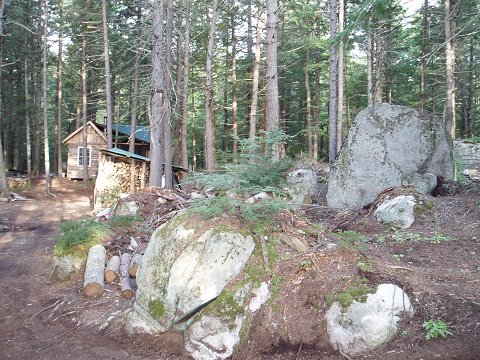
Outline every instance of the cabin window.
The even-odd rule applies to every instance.
[[[78,166],[84,166],[84,148],[82,147],[78,147],[78,153],[77,151],[78,161]],[[87,156],[88,166],[91,166],[92,164],[91,151],[91,147],[87,147]]]

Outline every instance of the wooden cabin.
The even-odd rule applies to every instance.
[[[83,148],[83,126],[74,131],[63,140],[63,143],[67,145],[68,150],[67,155],[67,179],[83,179],[83,167],[84,161],[88,161],[88,170],[89,178],[94,178],[98,175],[99,157],[99,150],[107,148],[107,139],[104,133],[96,124],[91,121],[87,122],[87,151],[85,152]]]
[[[94,178],[98,175],[99,165],[99,151],[107,148],[107,142],[105,125],[101,125],[90,121],[87,124],[87,154],[89,178]],[[83,126],[73,132],[62,141],[68,148],[67,163],[67,179],[83,179]],[[150,130],[148,126],[137,126],[135,134],[135,154],[147,157],[149,156]],[[127,151],[129,147],[128,141],[131,129],[131,125],[119,125],[113,124],[112,131],[116,140],[114,146]]]

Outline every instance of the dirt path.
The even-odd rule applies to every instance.
[[[110,299],[104,297],[100,300],[88,301],[76,293],[81,289],[71,282],[53,282],[49,280],[53,264],[52,259],[52,250],[56,233],[56,224],[61,221],[86,217],[91,214],[89,194],[92,193],[80,184],[70,182],[61,184],[54,183],[55,198],[45,198],[42,194],[42,184],[38,184],[26,195],[31,197],[32,201],[0,203],[0,304],[0,359],[139,359],[160,358],[152,355],[161,352],[161,339],[157,337],[149,340],[149,347],[138,347],[134,340],[117,334],[98,334],[98,327],[88,324],[88,313],[95,318],[93,311],[103,312],[102,304]]]

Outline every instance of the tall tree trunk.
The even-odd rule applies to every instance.
[[[216,163],[215,138],[215,122],[213,105],[214,95],[212,81],[213,55],[217,16],[217,8],[218,0],[213,0],[208,46],[207,49],[206,70],[205,93],[205,171],[213,171]]]
[[[45,169],[46,187],[45,189],[46,195],[51,195],[51,187],[50,168],[49,145],[48,131],[47,92],[47,68],[48,32],[48,25],[49,5],[48,0],[44,0],[44,28],[43,51],[43,114],[44,136],[44,157]]]
[[[367,90],[368,104],[369,106],[373,104],[373,95],[374,91],[373,82],[373,49],[372,42],[373,44],[372,31],[372,20],[371,16],[368,17],[367,34]]]
[[[140,42],[141,38],[141,16],[142,16],[140,4],[138,2],[137,7],[137,16],[135,34],[135,60],[133,76],[133,89],[132,100],[131,123],[131,131],[129,141],[129,152],[135,153],[135,136],[136,128],[138,124],[138,115],[139,93],[139,74],[140,62],[141,46]]]
[[[344,44],[343,37],[344,25],[345,9],[344,0],[339,0],[338,21],[338,29],[341,38],[338,50],[338,96],[337,103],[338,101],[337,109],[338,113],[337,118],[337,139],[336,143],[337,153],[338,153],[341,147],[343,140],[344,112],[344,82],[345,78],[344,61]]]
[[[455,55],[455,49],[453,35],[453,0],[444,0],[445,33],[446,41],[445,53],[446,59],[446,99],[444,115],[444,121],[446,130],[450,133],[451,137],[455,138],[456,123],[455,122],[455,77],[454,73]]]
[[[260,64],[261,46],[262,10],[262,4],[259,3],[257,8],[256,21],[256,37],[255,48],[254,53],[255,61],[253,69],[252,90],[252,94],[250,110],[249,123],[249,139],[252,144],[254,143],[256,135],[257,112],[258,106],[259,76]]]
[[[1,135],[0,138],[0,195],[7,198],[10,198],[10,193],[7,184],[5,172],[4,156]],[[1,0],[0,3],[0,85],[2,85],[3,63],[3,45],[4,41],[3,24],[3,18],[5,6],[5,0]],[[2,94],[0,91],[0,113],[2,110]]]
[[[468,92],[466,108],[466,133],[468,137],[473,137],[474,135],[473,122],[474,124],[473,115],[473,103],[475,88],[475,64],[474,59],[476,39],[476,35],[472,35],[470,40],[469,51],[469,57],[468,80]]]
[[[56,147],[56,161],[58,177],[61,177],[63,171],[62,168],[62,104],[63,100],[62,91],[62,84],[63,54],[63,0],[60,0],[59,8],[59,35],[58,33],[59,41],[58,48],[57,71],[57,85],[56,108],[56,123],[55,127]]]
[[[385,47],[384,51],[385,63],[385,88],[386,102],[391,104],[393,100],[392,95],[392,70],[391,61],[392,43],[391,39],[393,30],[392,17],[392,7],[388,5],[387,10],[387,17],[386,28],[387,34],[385,37]]]
[[[419,108],[424,111],[425,105],[425,92],[426,70],[426,50],[428,26],[428,17],[429,5],[428,0],[425,0],[422,11],[423,12],[422,27],[421,49],[420,60],[420,84],[419,95],[420,99],[419,104]]]
[[[375,22],[375,34],[374,38],[375,46],[374,55],[375,53],[374,62],[375,67],[374,76],[374,90],[373,101],[377,104],[382,102],[383,92],[383,48],[382,29],[382,25],[381,21],[377,19]]]
[[[232,11],[231,18],[231,27],[232,63],[231,65],[232,69],[232,119],[232,150],[233,164],[237,163],[238,149],[238,142],[237,138],[238,134],[237,111],[237,86],[236,63],[236,46],[237,40],[235,30],[235,16],[237,11],[237,7]]]
[[[310,49],[307,45],[306,54],[306,61],[304,75],[305,81],[304,79],[305,84],[306,96],[306,119],[307,135],[308,139],[307,143],[308,145],[307,149],[308,157],[311,161],[314,158],[313,153],[313,139],[312,122],[311,99],[310,79],[309,75],[310,67]]]
[[[28,186],[32,185],[31,184],[32,172],[32,160],[31,137],[30,114],[30,106],[28,86],[28,68],[27,59],[25,56],[24,61],[24,77],[25,99],[25,112],[26,134],[26,146],[27,168],[27,178]],[[27,49],[27,38],[25,38],[25,49]]]
[[[109,54],[109,38],[108,34],[107,21],[106,0],[102,0],[102,17],[103,39],[103,46],[105,66],[105,86],[107,122],[106,126],[107,130],[107,147],[112,149],[113,145],[112,127],[113,121],[112,93],[111,86],[111,76]]]
[[[278,4],[277,0],[266,0],[267,19],[266,24],[266,82],[266,124],[267,138],[269,136],[270,156],[273,161],[278,161],[280,157],[280,144],[276,143],[272,138],[279,132],[279,117],[280,119],[278,92],[278,78],[277,55],[277,49],[278,43],[277,34],[278,12]]]
[[[133,87],[131,115],[131,130],[129,140],[129,152],[135,153],[136,131],[138,120],[139,89],[139,74],[140,60],[141,46],[140,42],[141,38],[141,19],[142,15],[140,3],[137,0],[136,5],[136,13],[135,44],[135,59],[133,77]],[[130,173],[130,193],[135,193],[135,187],[136,165],[134,160],[132,158]]]
[[[152,88],[151,111],[152,115],[150,121],[151,134],[150,155],[151,159],[149,181],[150,186],[154,186],[161,187],[162,183],[163,167],[163,144],[162,140],[163,130],[163,112],[166,94],[164,92],[164,74],[163,69],[164,55],[163,48],[164,30],[163,26],[164,16],[164,4],[163,0],[154,0],[153,7],[153,27],[152,31],[153,35],[152,64],[152,75],[151,84]]]
[[[173,134],[173,164],[181,164],[181,134],[182,110],[181,105],[183,84],[182,86],[183,76],[183,61],[182,57],[183,53],[183,45],[182,47],[183,38],[179,34],[176,39],[176,70],[175,93],[175,105],[172,107],[175,109],[173,118],[174,122]],[[177,12],[177,29],[183,29],[184,12],[183,9]]]
[[[81,110],[82,118],[82,124],[83,128],[82,135],[83,161],[83,181],[85,185],[88,183],[89,179],[88,163],[87,136],[87,82],[86,45],[86,36],[85,32],[86,30],[85,28],[82,37],[82,43],[81,66],[81,86],[82,112]]]
[[[330,0],[330,57],[329,64],[330,68],[329,91],[329,163],[332,165],[336,157],[337,149],[337,117],[338,113],[337,106],[338,84],[337,51],[335,43],[335,39],[337,35],[337,0]]]
[[[314,125],[314,134],[313,145],[314,159],[315,163],[318,162],[319,156],[321,156],[323,151],[322,146],[319,146],[319,142],[323,145],[323,136],[322,132],[319,140],[319,132],[321,129],[321,85],[320,81],[321,73],[320,66],[317,64],[320,64],[320,50],[317,49],[315,53],[315,61],[317,65],[315,72],[315,102]],[[317,37],[320,32],[320,24],[317,20]]]
[[[165,88],[164,117],[163,121],[164,129],[164,161],[165,183],[165,189],[173,189],[172,155],[171,122],[171,90],[172,86],[171,79],[172,55],[173,35],[173,0],[167,0],[166,28],[165,51],[164,76]]]
[[[188,144],[187,140],[188,120],[188,102],[189,74],[189,58],[190,54],[189,50],[190,42],[190,0],[185,0],[186,15],[184,40],[183,73],[183,79],[182,86],[183,84],[182,99],[182,113],[181,134],[180,138],[181,144],[181,166],[188,169]]]

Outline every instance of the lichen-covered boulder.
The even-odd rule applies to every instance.
[[[303,169],[299,169],[288,173],[286,180],[286,189],[289,194],[291,198],[290,202],[294,208],[299,208],[303,205],[310,205],[312,202],[312,197],[317,193],[318,179],[316,174],[313,170]]]
[[[164,224],[155,231],[144,254],[137,278],[137,296],[135,305],[127,324],[130,329],[139,328],[149,332],[164,332],[179,324],[183,323],[207,304],[218,297],[227,284],[239,274],[255,248],[255,244],[253,238],[220,224],[217,227],[208,222],[199,220],[189,220],[188,214],[183,214]]]
[[[70,279],[76,275],[82,272],[85,267],[86,259],[86,255],[81,257],[72,255],[64,255],[60,256],[54,256],[54,266],[51,277],[58,280],[62,281]]]
[[[354,355],[377,348],[392,338],[397,333],[397,324],[403,316],[409,316],[413,314],[413,308],[409,299],[402,289],[395,285],[391,284],[380,284],[375,294],[368,295],[366,302],[358,302],[354,301],[347,309],[343,309],[339,303],[336,301],[326,313],[327,327],[331,345],[337,350],[339,349],[349,355]]]
[[[435,176],[441,176],[446,179],[452,179],[454,174],[454,167],[451,145],[441,120],[429,114],[422,113],[415,109],[407,107],[388,104],[381,104],[364,109],[358,114],[352,125],[344,145],[340,151],[329,176],[327,198],[327,205],[333,208],[360,208],[374,201],[378,194],[385,189],[402,185],[402,180],[413,174],[431,173]]]

